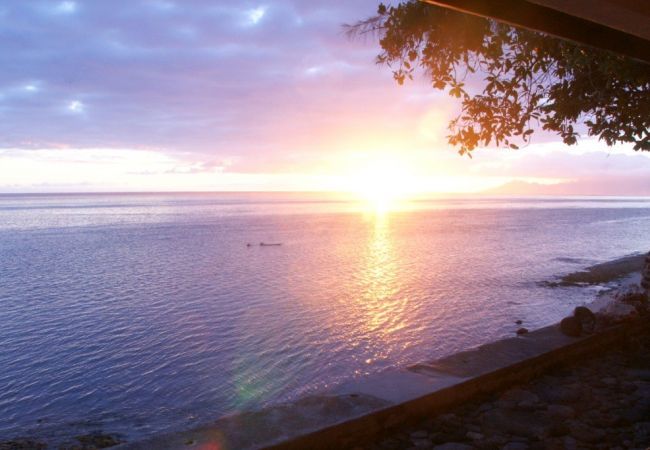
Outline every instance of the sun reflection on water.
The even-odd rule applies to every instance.
[[[408,299],[402,291],[402,284],[399,276],[398,261],[392,237],[391,214],[387,211],[378,210],[375,214],[367,216],[372,222],[364,258],[362,291],[358,301],[358,308],[361,316],[364,335],[372,337],[370,343],[372,356],[365,361],[368,365],[378,360],[387,358],[392,345],[392,335],[405,326],[405,313],[407,309]]]

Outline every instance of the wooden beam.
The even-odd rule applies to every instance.
[[[422,0],[428,3],[479,16],[491,18],[508,24],[546,33],[567,40],[617,53],[650,64],[650,41],[634,35],[630,34],[547,7],[524,0]]]

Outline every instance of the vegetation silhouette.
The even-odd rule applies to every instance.
[[[565,144],[574,145],[582,131],[611,145],[618,143],[631,143],[636,151],[650,151],[650,65],[601,50],[562,40],[542,33],[514,27],[493,20],[458,12],[418,1],[407,1],[394,6],[379,5],[376,15],[351,25],[344,25],[349,36],[372,35],[378,39],[382,49],[375,61],[391,67],[395,80],[401,85],[406,80],[412,80],[416,69],[421,69],[429,78],[433,88],[446,91],[461,102],[461,112],[449,124],[448,142],[459,149],[460,154],[469,156],[476,147],[493,145],[515,149],[529,142],[536,129],[540,128],[559,135]]]

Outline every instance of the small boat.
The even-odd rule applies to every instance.
[[[259,246],[280,246],[283,244],[279,243],[268,243],[260,242]]]

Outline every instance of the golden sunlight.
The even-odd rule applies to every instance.
[[[418,192],[415,174],[403,161],[394,158],[375,161],[365,167],[358,169],[349,175],[349,190],[375,211],[382,212],[397,208],[402,203]]]

